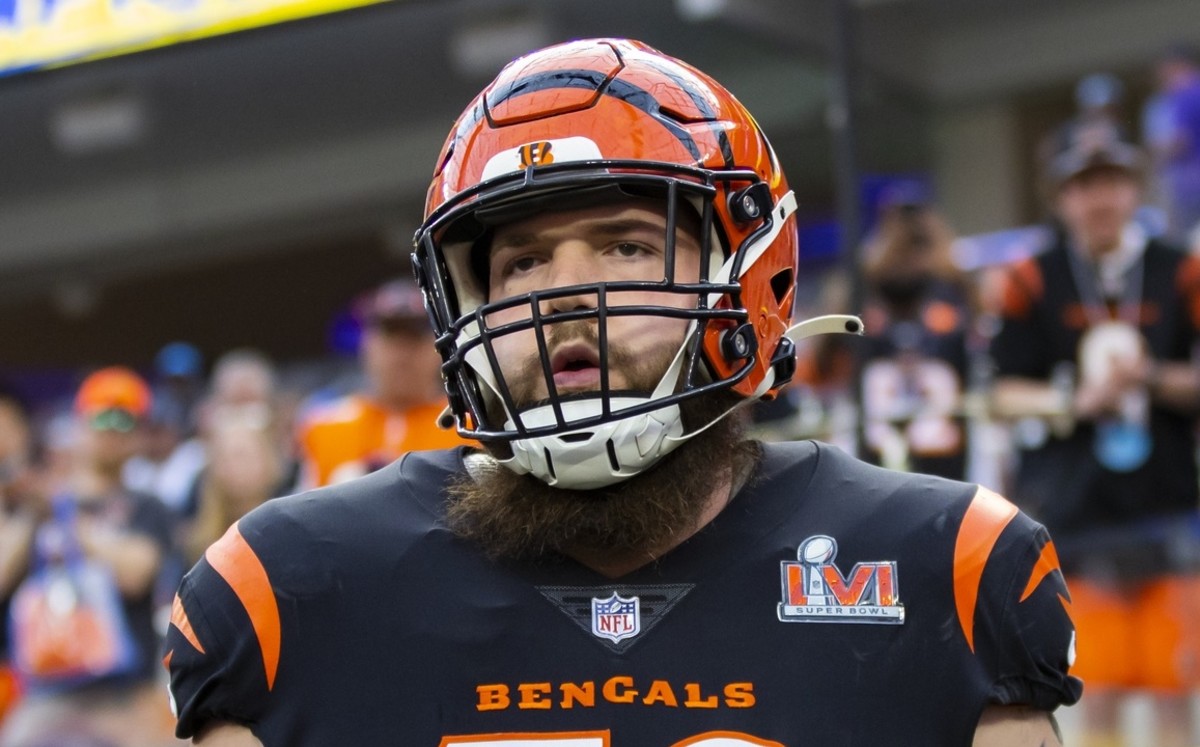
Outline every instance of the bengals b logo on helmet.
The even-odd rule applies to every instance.
[[[552,143],[545,141],[521,145],[517,150],[520,168],[525,169],[531,166],[540,166],[553,164]]]

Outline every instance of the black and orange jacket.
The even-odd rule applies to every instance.
[[[542,745],[671,747],[684,744],[819,745],[905,744],[968,746],[985,705],[1024,703],[1044,710],[1077,700],[1082,686],[1068,674],[1074,639],[1067,592],[1047,532],[1002,498],[978,486],[873,468],[825,445],[801,442],[767,445],[758,475],[709,526],[657,561],[614,581],[562,557],[531,564],[492,561],[444,527],[442,485],[462,474],[464,450],[415,453],[359,481],[270,502],[240,521],[188,575],[180,588],[165,648],[180,737],[189,737],[213,719],[245,723],[265,745]]]
[[[1052,439],[1022,452],[1012,498],[1046,525],[1060,539],[1069,573],[1084,560],[1073,548],[1089,552],[1088,541],[1074,542],[1074,535],[1172,513],[1194,512],[1199,497],[1196,459],[1196,416],[1159,407],[1152,402],[1148,426],[1154,448],[1145,464],[1129,473],[1106,469],[1094,456],[1095,425],[1081,420],[1068,437]],[[1080,342],[1093,318],[1120,317],[1115,300],[1104,309],[1087,309],[1074,279],[1068,246],[1060,240],[1042,253],[1009,266],[1002,294],[1001,326],[990,347],[996,375],[1047,380],[1059,366],[1076,366]],[[1135,321],[1151,356],[1158,361],[1187,362],[1200,342],[1200,258],[1151,239],[1143,254],[1142,287]]]
[[[1004,324],[991,349],[1000,375],[1048,378],[1057,362],[1075,362],[1080,341],[1096,311],[1087,310],[1074,280],[1066,244],[1060,241],[1045,252],[1019,261],[1008,268],[1002,293],[1001,317]],[[1188,254],[1152,239],[1147,245],[1143,258],[1144,266],[1137,325],[1154,357],[1161,360],[1187,361],[1200,332],[1200,256]],[[1117,314],[1115,300],[1099,312],[1106,317]]]

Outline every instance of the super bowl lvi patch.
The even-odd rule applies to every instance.
[[[894,561],[858,562],[846,577],[833,562],[837,554],[837,541],[828,535],[815,535],[801,542],[797,551],[797,561],[781,562],[782,601],[778,606],[778,619],[785,622],[818,622],[904,624],[905,612],[898,595],[897,565]]]

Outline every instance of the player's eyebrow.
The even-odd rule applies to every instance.
[[[637,217],[614,219],[603,218],[587,222],[578,228],[578,233],[584,236],[605,239],[642,232],[651,232],[665,235],[665,223]],[[536,244],[542,240],[540,233],[535,232],[507,234],[493,242],[492,249],[493,253],[499,249],[520,249]]]

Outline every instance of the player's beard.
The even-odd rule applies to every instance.
[[[457,535],[478,543],[493,558],[531,559],[583,551],[630,555],[655,551],[696,530],[717,486],[733,482],[757,459],[758,445],[743,439],[739,416],[725,417],[666,456],[647,471],[610,486],[592,490],[576,490],[552,487],[531,475],[519,475],[496,463],[461,478],[449,487],[448,523]],[[726,413],[739,399],[729,392],[688,399],[680,405],[683,423],[689,431]],[[663,359],[621,370],[634,389],[651,391],[674,355],[674,350]],[[611,361],[633,360],[618,353]],[[517,386],[529,391],[527,381]]]

